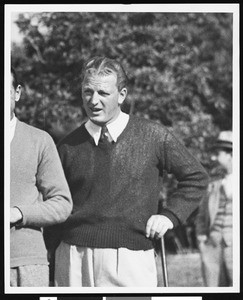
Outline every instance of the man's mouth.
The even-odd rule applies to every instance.
[[[103,109],[92,107],[94,108],[90,107],[89,109],[93,112],[96,113],[94,112],[99,112]]]

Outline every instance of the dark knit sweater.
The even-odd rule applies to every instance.
[[[84,125],[82,125],[62,140],[58,147],[65,174],[70,188],[73,200],[73,210],[71,215],[63,225],[63,240],[68,243],[85,247],[108,248],[116,248],[123,247],[134,250],[147,250],[153,247],[151,241],[145,237],[146,224],[151,215],[157,214],[161,178],[164,169],[175,175],[178,181],[178,188],[171,198],[167,208],[163,213],[169,217],[175,225],[179,222],[184,222],[191,213],[198,205],[200,200],[205,193],[208,177],[201,165],[177,139],[162,125],[143,119],[131,116],[125,129],[118,138],[116,143],[100,143],[96,146],[93,139],[87,131]]]

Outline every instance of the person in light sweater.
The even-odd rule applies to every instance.
[[[10,139],[11,143],[10,148],[10,286],[17,287],[49,286],[49,269],[46,249],[43,237],[43,227],[63,222],[67,219],[71,212],[72,208],[72,201],[70,192],[62,167],[56,147],[51,137],[46,132],[28,125],[18,120],[14,114],[15,102],[19,100],[21,95],[21,87],[18,83],[15,70],[11,67],[11,80],[10,131]]]
[[[197,207],[207,188],[208,176],[202,166],[165,126],[145,119],[129,115],[121,111],[121,106],[127,95],[127,79],[125,71],[119,62],[105,57],[93,57],[85,63],[82,74],[82,94],[83,104],[89,120],[83,124],[63,139],[58,146],[59,153],[74,203],[72,214],[60,227],[61,241],[55,252],[55,286],[116,287],[157,287],[157,273],[152,238],[160,238],[168,230],[184,222],[187,218]],[[168,207],[158,214],[158,202],[162,176],[164,170],[174,174],[178,181],[177,189],[168,202]]]
[[[199,211],[196,221],[196,232],[201,258],[202,273],[205,286],[213,287],[222,286],[232,286],[233,282],[233,252],[232,248],[233,232],[232,198],[233,190],[232,167],[232,131],[222,131],[213,147],[216,153],[212,158],[217,160],[226,171],[226,175],[222,178],[218,178],[210,182],[206,197],[200,202]]]

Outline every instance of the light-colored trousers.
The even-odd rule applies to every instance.
[[[13,268],[10,269],[10,286],[15,287],[48,287],[49,285],[49,266],[47,265],[40,265],[36,264],[38,265],[26,265]]]
[[[201,255],[202,269],[202,273],[204,281],[205,286],[209,287],[226,286],[232,286],[233,280],[233,260],[232,245],[226,245],[222,239],[218,240],[211,237],[210,236],[205,243],[201,243],[199,248]]]
[[[157,274],[154,251],[153,249],[145,251],[141,250],[135,251],[124,248],[113,249],[107,248],[103,249],[82,247],[61,242],[56,251],[55,258],[55,286],[89,287],[113,287],[117,286],[124,287],[157,287]]]

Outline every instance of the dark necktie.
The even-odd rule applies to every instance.
[[[105,142],[109,142],[108,135],[108,130],[106,126],[103,126],[101,129],[100,141]]]

